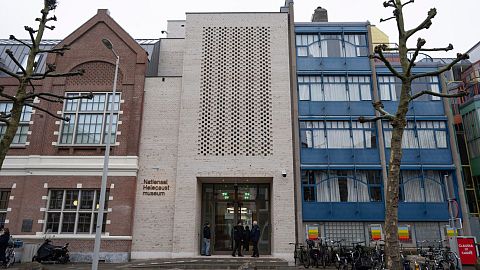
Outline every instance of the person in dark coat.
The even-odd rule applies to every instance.
[[[253,221],[253,224],[250,235],[250,241],[252,242],[253,248],[253,252],[252,257],[259,257],[258,244],[258,242],[260,238],[260,229],[257,223],[257,221]]]
[[[210,245],[211,233],[210,226],[209,222],[206,222],[203,229],[203,237],[201,255],[204,256],[210,256]]]
[[[2,231],[2,233],[0,236],[0,262],[5,263],[6,261],[5,253],[7,246],[8,248],[10,237],[10,233],[8,228],[4,228]]]
[[[244,236],[243,241],[244,251],[249,251],[250,239],[250,234],[251,232],[249,226],[247,226],[249,225],[245,226]]]
[[[234,258],[237,252],[238,254],[239,257],[243,257],[242,252],[242,243],[244,232],[243,226],[241,221],[239,221],[233,230],[233,236],[235,244],[232,255]]]

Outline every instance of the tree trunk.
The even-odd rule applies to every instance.
[[[398,235],[398,214],[399,192],[400,166],[403,152],[402,151],[402,142],[404,130],[407,123],[406,116],[408,111],[409,99],[409,94],[411,87],[411,81],[404,81],[402,84],[402,90],[396,116],[395,117],[391,124],[393,126],[391,142],[391,149],[388,173],[386,198],[385,229],[385,256],[387,268],[393,270],[402,269],[401,263],[400,250]]]
[[[13,103],[13,105],[11,113],[11,117],[9,123],[6,128],[6,132],[0,142],[0,168],[2,168],[6,156],[12,142],[17,132],[23,108],[23,102],[18,102],[18,101]]]

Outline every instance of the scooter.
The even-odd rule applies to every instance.
[[[36,261],[40,263],[56,263],[65,264],[70,261],[69,256],[69,251],[68,249],[69,243],[67,243],[63,246],[56,246],[51,244],[51,240],[45,239],[44,243],[38,249],[36,254],[31,261]]]

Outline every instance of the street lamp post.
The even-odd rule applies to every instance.
[[[108,132],[106,138],[103,170],[101,182],[101,186],[99,203],[99,207],[97,216],[96,231],[92,264],[92,270],[97,270],[98,268],[99,256],[103,223],[105,203],[108,168],[110,153],[110,147],[111,143],[113,119],[115,106],[116,88],[118,72],[119,62],[120,57],[115,51],[112,44],[109,40],[104,38],[102,42],[108,49],[112,51],[116,58],[115,71],[113,87],[110,105],[109,113],[109,117]],[[107,98],[107,110],[108,108],[108,96]]]

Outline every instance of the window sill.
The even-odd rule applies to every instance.
[[[10,149],[26,149],[27,147],[27,145],[25,144],[11,144],[10,147]]]
[[[61,149],[105,149],[107,145],[103,144],[102,145],[96,144],[74,144],[72,145],[56,145],[56,148]],[[114,147],[118,146],[116,143],[115,144],[111,144],[110,147]]]

